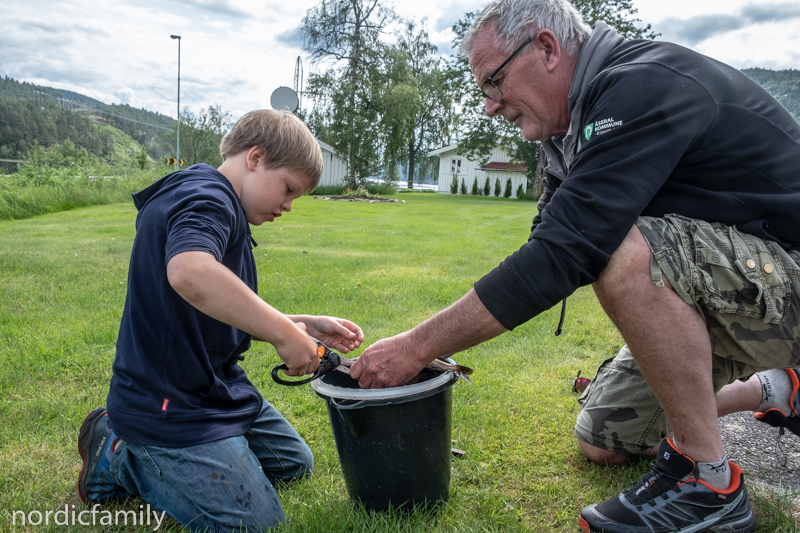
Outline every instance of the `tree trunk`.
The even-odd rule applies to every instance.
[[[415,143],[413,137],[409,143],[408,148],[408,160],[407,183],[408,189],[413,189],[415,166],[415,158],[416,154]]]
[[[349,108],[347,111],[348,128],[349,132],[354,132],[355,94],[357,83],[358,65],[360,50],[360,43],[361,15],[357,2],[351,1],[355,23],[353,34],[353,47],[349,67],[349,78],[351,86],[349,97]],[[352,136],[348,138],[347,146],[348,154],[348,186],[352,189],[356,188],[356,182],[355,171],[356,167],[355,156],[355,140]]]

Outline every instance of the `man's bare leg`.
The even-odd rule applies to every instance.
[[[669,286],[659,287],[652,282],[650,270],[651,252],[638,227],[634,226],[611,259],[594,286],[599,301],[626,341],[643,375],[664,408],[673,431],[673,442],[680,451],[699,462],[718,462],[724,457],[712,380],[712,358],[710,342],[704,322],[698,313],[684,302]]]

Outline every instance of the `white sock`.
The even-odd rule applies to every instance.
[[[696,462],[696,472],[697,478],[718,489],[725,490],[730,487],[731,479],[731,471],[728,465],[727,454],[724,454],[722,460],[719,462],[706,463]]]
[[[791,407],[789,404],[789,398],[792,391],[792,382],[787,372],[783,369],[773,369],[768,371],[755,373],[761,382],[762,390],[762,402],[756,412],[765,412],[771,408],[775,408],[780,409],[787,417],[791,412]]]

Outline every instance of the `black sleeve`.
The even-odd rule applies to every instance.
[[[673,170],[715,117],[716,107],[708,92],[695,80],[656,63],[620,67],[600,74],[589,88],[584,109],[580,135],[581,146],[564,181],[551,196],[530,240],[489,273],[475,283],[475,290],[483,304],[504,327],[512,329],[551,307],[580,287],[594,282],[639,216],[670,175]]]

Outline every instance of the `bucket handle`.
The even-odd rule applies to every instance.
[[[340,404],[338,401],[339,399],[332,397],[327,397],[330,402],[338,409],[346,410],[347,409],[356,409],[360,407],[365,403],[371,404],[373,403],[367,400],[362,400],[352,403]],[[343,399],[347,402],[353,401],[351,400]]]

